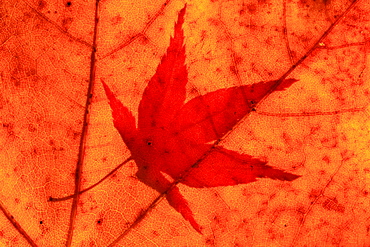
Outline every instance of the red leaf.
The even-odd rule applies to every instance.
[[[118,130],[121,136],[128,147],[132,147],[132,143],[137,133],[136,127],[135,124],[135,119],[131,112],[115,97],[107,85],[102,81],[105,91],[106,94],[110,102],[109,103],[113,111],[112,116],[113,114],[113,120],[115,128]]]
[[[169,175],[177,182],[180,178],[183,183],[194,188],[207,187],[237,185],[237,184],[253,182],[258,178],[267,178],[291,181],[300,177],[269,166],[264,162],[245,154],[241,154],[219,147],[211,152],[204,160],[200,159],[213,147],[205,143],[220,138],[228,131],[232,129],[237,122],[251,111],[252,105],[262,99],[278,81],[261,82],[248,86],[234,87],[213,92],[194,98],[184,105],[185,95],[185,87],[188,80],[188,74],[185,64],[185,49],[183,45],[184,37],[182,27],[186,6],[180,11],[175,28],[175,34],[166,53],[144,92],[139,108],[138,131],[135,127],[135,120],[131,113],[115,97],[109,89],[107,85],[103,84],[113,112],[114,124],[130,150],[138,168],[137,177],[144,183],[162,194],[166,193],[169,204],[187,220],[188,220],[195,230],[201,233],[201,228],[196,222],[186,200],[181,194],[177,187],[173,187],[171,182],[164,176],[163,172]],[[289,79],[280,84],[276,90],[284,90],[297,80]],[[185,173],[190,169],[190,174]]]
[[[167,50],[167,54],[162,57],[161,62],[157,69],[155,74],[150,81],[144,92],[139,108],[139,119],[138,124],[140,129],[166,126],[183,104],[185,97],[185,86],[188,80],[187,75],[188,75],[185,63],[185,48],[183,44],[184,37],[182,27],[184,21],[185,7],[179,12],[178,20],[175,26],[175,35],[170,41],[170,45]]]
[[[252,110],[253,104],[258,103],[262,98],[277,81],[271,81],[267,82],[261,82],[251,85],[218,90],[195,98],[189,101],[180,111],[174,120],[173,131],[181,133],[181,137],[193,142],[202,143],[212,141],[220,138],[235,125],[238,121]],[[297,80],[293,79],[284,80],[277,90],[284,90]]]
[[[181,182],[191,187],[201,188],[206,187],[227,186],[253,182],[258,178],[265,178],[276,179],[284,181],[291,181],[300,177],[300,176],[285,172],[267,165],[265,164],[268,163],[244,154],[240,154],[236,152],[222,148],[218,148],[205,158],[202,163],[192,169],[191,173]]]

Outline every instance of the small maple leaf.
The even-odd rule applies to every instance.
[[[185,87],[188,80],[188,73],[185,64],[185,48],[183,44],[184,36],[182,28],[186,6],[180,11],[175,28],[175,33],[166,52],[144,92],[139,106],[138,127],[132,114],[113,94],[107,85],[102,82],[112,110],[114,125],[132,154],[138,168],[136,175],[142,182],[161,193],[166,193],[166,197],[170,205],[181,214],[193,227],[197,231],[201,234],[201,228],[195,220],[186,200],[175,185],[171,188],[172,183],[164,173],[188,186],[197,188],[234,185],[253,182],[258,178],[266,178],[290,181],[301,177],[267,165],[264,161],[220,147],[213,148],[212,144],[205,144],[219,139],[229,131],[238,121],[252,110],[252,103],[258,103],[277,81],[261,82],[252,85],[228,88],[215,91],[195,98],[184,104],[186,94]],[[275,90],[283,90],[294,83],[296,79],[287,79]]]

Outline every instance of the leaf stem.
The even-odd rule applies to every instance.
[[[37,247],[37,245],[36,244],[23,228],[21,226],[15,218],[6,208],[2,201],[0,201],[0,211],[2,211],[5,216],[19,233],[23,236],[26,241],[33,247]]]
[[[260,115],[270,116],[283,117],[296,117],[315,116],[334,115],[342,114],[350,112],[357,112],[366,110],[366,107],[362,107],[358,108],[354,108],[338,110],[334,111],[324,112],[312,112],[292,113],[273,113],[260,111],[256,110],[255,112]]]
[[[92,189],[101,183],[110,176],[114,173],[124,165],[131,160],[132,160],[132,156],[131,156],[128,158],[119,165],[105,176],[96,183],[88,187],[87,188],[80,191],[79,190],[79,195],[80,195]],[[74,195],[76,194],[71,194],[71,195],[64,197],[59,198],[51,197],[50,195],[49,201],[55,202],[69,200],[67,199],[71,199],[76,196]]]

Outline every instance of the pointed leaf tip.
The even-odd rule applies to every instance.
[[[103,85],[104,90],[109,100],[110,100],[110,96],[114,95],[113,94],[109,87],[107,85],[102,78],[101,81]]]
[[[185,5],[180,11],[178,17],[178,22],[181,22],[179,21],[183,22],[184,20],[184,15],[186,11],[187,4],[185,4]]]
[[[183,46],[184,34],[182,27],[183,24],[186,5],[179,13],[177,22],[175,24],[174,36],[170,40],[170,44],[168,48],[156,70],[156,72],[151,79],[146,87],[139,105],[139,114],[138,123],[139,129],[146,129],[154,127],[162,128],[163,127],[167,127],[183,104],[186,97],[186,92],[185,87],[188,81],[188,74],[185,62],[185,47]]]
[[[175,187],[167,193],[167,200],[170,205],[177,211],[182,214],[182,215],[191,225],[198,233],[202,234],[202,227],[198,224],[194,218],[194,217],[193,213],[189,207],[187,200],[182,195],[177,187]]]
[[[278,91],[282,91],[288,88],[294,83],[300,80],[292,78],[291,79],[287,79],[283,80],[281,84],[278,86],[276,90]]]
[[[103,79],[101,79],[106,95],[109,101],[109,104],[112,110],[113,122],[116,129],[117,129],[126,145],[127,145],[129,149],[132,149],[133,141],[136,136],[137,131],[134,117],[127,107],[124,106],[115,96]]]

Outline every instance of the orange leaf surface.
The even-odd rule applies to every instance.
[[[369,3],[363,0],[347,1],[208,1],[91,1],[69,0],[58,2],[46,0],[24,1],[0,1],[0,49],[1,55],[0,86],[1,155],[0,176],[0,246],[365,246],[369,244],[368,182],[369,102]]]

